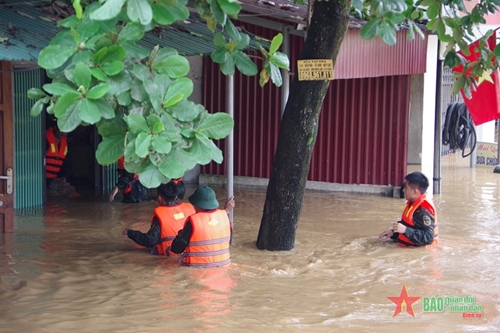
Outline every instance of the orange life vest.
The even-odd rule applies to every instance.
[[[413,214],[419,207],[423,207],[429,211],[434,218],[434,238],[433,242],[428,245],[438,244],[438,230],[436,210],[432,202],[428,199],[426,194],[423,194],[414,202],[407,201],[403,209],[402,218],[403,224],[410,227],[414,226]],[[403,247],[410,246],[416,246],[411,240],[402,233],[399,233],[397,241],[398,245]]]
[[[53,128],[52,127],[47,130],[46,135],[46,139],[48,142],[48,148],[46,152],[46,178],[51,179],[56,179],[60,170],[68,151],[67,141],[66,137],[61,138],[58,145],[56,141]]]
[[[160,238],[159,242],[156,246],[158,254],[170,256],[170,248],[173,240],[179,231],[183,228],[187,218],[196,212],[193,206],[189,203],[179,203],[174,206],[159,206],[154,210],[153,215],[158,219],[160,227]]]
[[[204,212],[199,212],[193,215],[188,219],[192,225],[192,234],[185,250],[180,259],[183,265],[198,267],[212,267],[225,265],[230,263],[230,251],[229,253],[231,230],[230,223],[226,211],[218,209],[214,211]]]

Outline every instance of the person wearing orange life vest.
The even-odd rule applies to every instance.
[[[426,191],[429,186],[429,182],[426,176],[420,172],[413,172],[406,176],[403,190],[407,201],[404,207],[401,220],[393,224],[393,228],[379,235],[379,240],[385,240],[390,239],[396,242],[400,246],[404,247],[429,245],[438,243],[438,237],[437,216],[435,207],[431,200],[427,196]]]
[[[216,198],[214,190],[207,186],[203,186],[198,188],[189,198],[189,202],[195,207],[196,213],[188,218],[183,229],[178,234],[172,242],[171,251],[178,254],[182,254],[179,260],[182,265],[194,267],[216,267],[229,264],[231,260],[229,248],[230,247],[231,227],[228,215],[233,209],[235,205],[234,197],[231,197],[227,202],[224,210],[218,209],[219,203]]]
[[[146,233],[135,230],[125,229],[121,234],[131,239],[136,243],[150,249],[150,253],[155,255],[157,254],[170,256],[170,246],[178,231],[183,228],[185,222],[188,217],[196,212],[194,208],[190,203],[179,202],[178,200],[183,198],[185,192],[185,188],[183,183],[182,178],[171,180],[168,184],[163,184],[158,187],[158,194],[157,198],[159,206],[154,209],[150,230]]]
[[[60,178],[59,173],[66,157],[68,152],[68,146],[67,142],[66,133],[62,132],[56,127],[49,127],[46,132],[46,138],[48,147],[46,153],[46,171],[47,187],[52,179]]]
[[[134,174],[129,172],[125,169],[124,162],[124,155],[118,161],[118,182],[112,190],[109,195],[109,201],[112,202],[119,191],[120,191],[123,197],[122,202],[127,203],[138,203],[150,200],[151,198],[151,193],[150,189],[141,184],[139,179],[138,174]]]

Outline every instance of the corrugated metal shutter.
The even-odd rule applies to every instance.
[[[402,183],[406,170],[410,83],[410,75],[395,76],[360,79],[334,80],[331,84],[323,103],[316,143],[311,162],[311,167],[308,180],[344,184],[394,185]],[[258,78],[235,74],[234,176],[241,176],[266,178],[270,176],[277,140],[280,123],[280,89],[269,84],[262,88],[258,87]],[[212,63],[210,59],[205,59],[203,80],[204,84],[204,105],[211,111],[222,111],[226,110],[224,97],[225,85],[225,76],[221,74],[218,65]],[[225,163],[220,164],[213,163],[202,167],[202,173],[220,175],[226,175]],[[224,139],[216,144],[225,152]]]
[[[44,139],[43,124],[43,120],[42,116],[34,117],[30,117],[30,110],[35,101],[27,98],[27,90],[34,87],[41,88],[42,84],[42,73],[40,69],[28,69],[16,68],[13,76],[14,94],[14,122],[15,126],[14,141],[15,167],[15,197],[14,208],[18,210],[30,207],[41,206],[43,203],[43,194],[45,187],[45,178],[43,164],[45,144]]]

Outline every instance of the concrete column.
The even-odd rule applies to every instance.
[[[436,35],[429,35],[428,39],[426,67],[426,72],[424,75],[423,98],[422,121],[422,137],[421,170],[429,179],[430,185],[427,193],[432,197],[433,191],[433,182],[432,180],[434,168],[434,133],[435,129],[436,95],[438,47],[438,39]]]

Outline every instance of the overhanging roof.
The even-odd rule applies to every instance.
[[[47,10],[55,7],[55,3],[46,4],[42,7],[36,7],[44,2],[31,3],[8,0],[0,4],[0,60],[17,61],[37,61],[39,53],[59,31],[56,25],[57,21],[65,16],[64,8],[58,9],[52,13]],[[210,55],[216,48],[213,44],[213,33],[207,28],[205,22],[195,13],[191,13],[189,20],[181,22],[148,32],[138,44],[148,49],[152,49],[156,45],[175,48],[182,56]],[[250,33],[251,40],[250,49],[257,49],[257,41],[263,45],[268,44]]]

